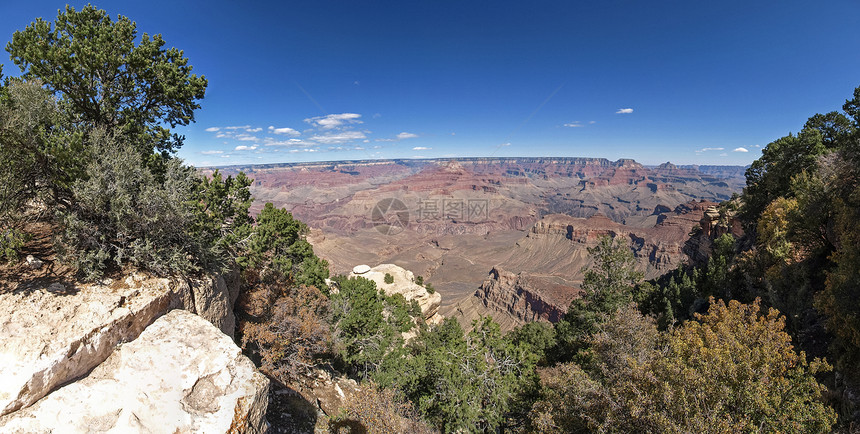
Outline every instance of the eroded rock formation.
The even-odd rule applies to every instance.
[[[376,287],[382,290],[388,295],[401,294],[409,303],[413,300],[417,301],[421,309],[422,315],[427,323],[432,324],[441,323],[442,319],[438,312],[441,301],[441,296],[438,292],[430,293],[424,286],[416,284],[413,272],[393,264],[381,264],[371,268],[365,264],[354,267],[353,272],[348,276],[353,277],[360,276],[376,283]],[[393,279],[392,283],[385,283],[386,274],[390,275]]]

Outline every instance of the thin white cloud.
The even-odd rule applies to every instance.
[[[501,144],[498,146],[506,147],[511,146],[511,143],[509,142]]]
[[[228,130],[249,129],[251,126],[249,125],[245,125],[241,126],[230,126],[224,128]]]
[[[739,148],[735,148],[732,152],[740,152],[744,153],[749,152],[748,149],[747,149],[743,147],[737,147]]]
[[[228,134],[223,133],[219,133],[214,137],[219,138],[226,138],[231,136]]]
[[[255,136],[254,136],[246,134],[240,134],[235,137],[237,140],[242,141],[249,141],[258,142],[259,140],[260,139]]]
[[[724,152],[724,153],[719,154],[719,156],[723,157],[728,156],[728,154]]]
[[[275,126],[269,126],[268,129],[271,133],[279,135],[299,136],[300,132],[294,129],[286,127],[278,128],[273,127]]]
[[[432,149],[432,148],[420,146],[416,147],[414,147],[411,149],[415,151],[424,150],[428,150]]]
[[[575,121],[573,122],[564,124],[565,127],[569,127],[573,128],[584,127],[584,125],[579,122],[581,121]]]
[[[697,153],[707,152],[710,151],[722,151],[726,148],[720,147],[707,147],[694,151]]]
[[[358,131],[342,131],[338,132],[322,134],[310,137],[308,140],[323,144],[341,144],[349,141],[356,140],[366,139],[366,135],[362,132]]]
[[[412,138],[416,138],[419,136],[416,134],[406,132],[402,132],[396,135],[398,140],[402,140]]]
[[[251,146],[240,145],[240,146],[235,147],[236,152],[237,151],[248,150],[253,150],[257,149],[257,145]]]
[[[204,155],[210,155],[223,154],[223,151],[217,150],[209,150],[205,151],[201,151],[200,153]]]
[[[597,122],[595,121],[591,120],[593,121],[589,121],[589,124],[594,124]]]
[[[254,133],[262,131],[262,128],[260,127],[256,127],[258,128],[251,128],[245,129],[245,131],[250,133]]]
[[[218,127],[208,127],[210,128],[206,128],[205,131],[210,132],[217,132],[221,129]]]
[[[615,112],[617,114],[628,114],[633,113],[633,109],[631,108],[622,108]]]
[[[352,113],[342,113],[340,114],[333,114],[304,119],[304,121],[314,126],[323,130],[338,128],[345,125],[364,123],[358,118],[362,118],[360,114]]]

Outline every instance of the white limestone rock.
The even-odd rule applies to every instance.
[[[0,418],[0,431],[12,433],[39,433],[59,430],[71,432],[107,431],[114,432],[190,432],[213,433],[235,432],[262,433],[267,429],[265,413],[268,401],[268,379],[256,370],[253,364],[229,338],[201,317],[182,310],[173,310],[157,320],[144,330],[137,339],[121,346],[103,363],[82,379],[57,390],[30,407]]]
[[[232,295],[223,278],[216,275],[190,281],[153,278],[141,273],[135,273],[126,279],[106,280],[101,284],[83,285],[53,283],[47,288],[33,288],[0,294],[0,416],[27,407],[61,385],[83,376],[105,360],[117,345],[134,339],[157,318],[172,309],[183,309],[199,314],[232,338],[235,325],[231,299]],[[238,288],[238,279],[231,280]]]
[[[173,296],[168,279],[151,279],[136,289],[98,285],[75,287],[55,283],[48,289],[33,289],[0,294],[0,416],[32,404],[57,387],[83,375],[105,360],[119,343],[132,340],[156,318],[166,312]]]
[[[416,300],[421,308],[422,314],[425,320],[440,321],[441,316],[437,314],[441,301],[441,296],[438,292],[430,293],[422,286],[415,283],[413,273],[398,266],[393,264],[380,264],[361,273],[356,273],[355,270],[349,276],[354,277],[359,276],[367,279],[372,280],[376,283],[377,288],[382,289],[388,296],[399,293],[404,296],[407,301]],[[385,283],[385,274],[390,274],[394,279],[392,284]]]

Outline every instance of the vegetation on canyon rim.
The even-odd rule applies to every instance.
[[[585,272],[582,295],[558,324],[528,323],[504,335],[490,318],[482,318],[467,332],[451,317],[433,328],[424,323],[420,310],[400,296],[387,296],[366,279],[334,277],[337,292],[330,291],[328,264],[316,256],[305,238],[308,228],[289,213],[268,203],[256,217],[249,216],[251,180],[245,175],[203,177],[172,155],[184,140],[169,129],[192,122],[208,82],[195,74],[181,51],[166,46],[160,35],[137,37],[135,24],[123,16],[114,21],[105,12],[88,5],[79,12],[68,6],[52,24],[40,19],[16,34],[6,48],[22,75],[4,80],[0,92],[0,257],[17,262],[26,244],[28,223],[37,218],[53,223],[57,256],[91,281],[129,265],[167,276],[240,267],[243,281],[239,305],[241,342],[269,376],[289,385],[324,364],[363,381],[366,402],[353,402],[329,420],[331,428],[363,426],[384,431],[410,424],[415,430],[468,431],[644,431],[677,432],[825,431],[858,423],[856,393],[860,386],[860,229],[860,87],[839,112],[812,116],[800,132],[771,142],[748,171],[744,195],[720,205],[724,216],[738,208],[745,235],[692,233],[713,245],[708,261],[691,263],[651,282],[641,282],[625,240],[605,238],[590,250],[596,264]],[[406,343],[401,333],[413,331],[418,336]]]

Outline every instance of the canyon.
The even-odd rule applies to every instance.
[[[252,178],[253,213],[268,202],[288,210],[311,227],[309,237],[316,253],[328,261],[333,274],[348,274],[356,264],[395,264],[422,276],[443,295],[439,314],[457,318],[466,328],[480,315],[491,315],[506,329],[531,320],[556,321],[577,294],[583,268],[590,265],[587,250],[603,235],[625,238],[636,256],[638,266],[648,278],[663,274],[689,259],[684,247],[692,230],[700,223],[708,209],[742,191],[744,168],[735,166],[680,166],[669,163],[649,167],[628,159],[614,161],[598,158],[458,158],[414,160],[378,160],[235,166],[217,169],[224,175],[235,175],[242,171]],[[202,169],[209,175],[215,168]]]

